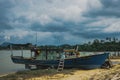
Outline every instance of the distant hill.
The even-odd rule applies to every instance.
[[[0,45],[0,46],[5,47],[7,47],[9,45],[14,44],[9,42],[5,42]]]

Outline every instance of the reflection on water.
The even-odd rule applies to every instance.
[[[24,68],[25,70],[24,65],[20,64],[14,64],[11,59],[10,57],[11,53],[9,50],[1,50],[0,53],[0,75],[3,74],[10,73],[11,72],[15,72],[19,70],[24,70]],[[21,52],[21,50],[15,50],[13,51],[14,55],[18,55],[19,56]],[[24,50],[25,53],[29,53],[29,50]],[[26,56],[26,54],[23,55]]]

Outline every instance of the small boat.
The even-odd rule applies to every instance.
[[[72,57],[73,58],[68,57],[64,57],[64,68],[74,68],[87,69],[91,69],[100,68],[102,64],[104,64],[106,59],[109,57],[109,53],[100,53],[102,54],[97,54],[86,56],[80,56],[82,57],[78,56]],[[27,58],[20,56],[15,56],[11,55],[11,58],[14,63],[21,64],[25,64],[25,66],[32,65],[34,65],[38,68],[52,67],[57,68],[59,64],[60,60],[60,58],[58,59],[51,60],[47,59],[47,58],[46,56],[46,60],[39,60],[35,58]],[[62,50],[59,52],[64,53],[69,52],[71,53],[72,51],[76,52],[73,50],[68,50],[70,51],[66,50],[63,50],[63,52],[61,52]],[[49,50],[46,51],[47,54],[45,55],[49,54],[47,52],[49,52]],[[54,50],[53,48],[52,50]]]

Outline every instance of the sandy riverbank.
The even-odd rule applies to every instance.
[[[111,61],[116,62],[120,62],[120,59],[110,59]]]
[[[102,69],[86,70],[78,70],[74,69],[70,70],[64,70],[63,72],[57,73],[56,70],[38,70],[23,72],[25,71],[21,72],[16,72],[18,73],[8,75],[4,77],[1,77],[0,80],[104,80],[108,79],[108,80],[112,79],[115,75],[119,75],[117,76],[120,77],[120,72],[119,74],[120,70],[120,65],[117,65],[112,68],[110,69]]]
[[[0,78],[1,77],[7,76],[11,74],[15,74],[17,72],[11,72],[4,74],[0,74]]]
[[[113,79],[117,74],[119,78],[119,79],[116,80],[119,80],[120,79],[120,65],[117,65],[112,68],[110,69],[101,69],[87,70],[77,70],[73,72],[70,73],[72,74],[68,74],[60,73],[52,76],[48,76],[36,77],[28,79],[25,80],[109,80]]]
[[[0,80],[104,80],[108,79],[109,80],[115,77],[118,78],[116,77],[120,77],[120,72],[119,74],[120,70],[120,64],[116,64],[118,65],[114,65],[114,67],[110,69],[98,69],[88,70],[72,69],[65,69],[61,72],[57,72],[57,70],[56,69],[52,69],[46,70],[48,69],[44,70],[39,70],[25,71],[21,71],[11,74],[5,76],[0,78]],[[120,61],[119,59],[116,61]],[[114,61],[113,59],[112,61]]]

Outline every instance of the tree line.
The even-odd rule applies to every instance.
[[[57,48],[68,49],[75,49],[76,47],[77,46],[78,46],[78,50],[81,51],[120,51],[120,40],[119,39],[114,37],[115,38],[107,37],[107,38],[103,40],[97,39],[92,40],[94,41],[89,41],[88,43],[80,44],[72,45],[68,44],[58,45],[60,46],[52,45],[42,45],[36,47],[43,49],[46,48],[55,48],[59,49]],[[33,47],[32,43],[27,43],[25,44],[15,44],[13,45],[13,49],[21,49],[22,46],[22,49],[30,49],[31,47],[32,45]],[[0,49],[10,49],[10,45],[9,45],[5,47],[0,46]]]

